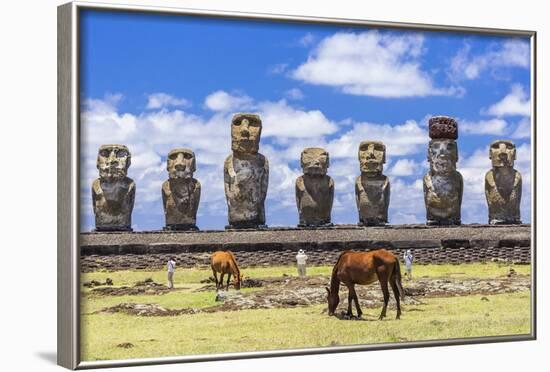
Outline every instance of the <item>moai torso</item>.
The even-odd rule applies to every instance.
[[[329,166],[329,155],[324,149],[318,148],[305,148],[301,155],[301,163],[304,174],[297,178],[295,191],[297,207],[299,215],[299,226],[326,226],[331,225],[331,211],[333,203],[334,193],[334,182],[332,178],[326,174]]]
[[[428,154],[428,160],[430,165],[430,169],[423,179],[424,196],[427,216],[427,224],[432,225],[461,225],[461,206],[463,191],[463,179],[460,173],[456,169],[456,163],[458,160],[458,151],[455,139],[458,137],[457,124],[455,120],[451,118],[439,116],[431,118],[429,123],[431,139],[429,143]]]
[[[490,147],[490,158],[492,162],[493,168],[485,174],[485,193],[488,205],[489,224],[521,224],[520,212],[520,208],[522,188],[522,179],[521,175],[517,170],[513,169],[514,161],[516,157],[516,149],[514,144],[510,141],[499,140],[492,143]]]
[[[92,183],[92,200],[95,219],[96,231],[131,231],[131,216],[134,204],[135,196],[135,182],[126,175],[131,162],[131,156],[126,146],[120,145],[104,145],[99,148],[97,163],[97,167],[101,176]]]
[[[192,177],[196,167],[196,162],[194,153],[188,149],[174,149],[168,154],[167,163],[167,168],[169,175],[169,179],[164,182],[162,186],[162,194],[166,225],[164,230],[196,230],[196,216],[200,200],[201,186],[200,182]]]
[[[382,174],[386,148],[382,142],[376,141],[362,141],[359,147],[358,156],[360,165],[361,175],[357,177],[355,184],[355,189],[356,201],[359,217],[359,224],[370,226],[383,225],[388,222],[388,210],[390,198],[390,185],[388,177]]]
[[[252,228],[265,227],[265,209],[264,205],[267,193],[269,173],[269,165],[267,159],[258,152],[261,130],[261,121],[259,116],[251,114],[237,114],[233,116],[231,132],[232,136],[232,147],[233,153],[227,157],[224,163],[224,179],[225,193],[228,206],[228,228]]]

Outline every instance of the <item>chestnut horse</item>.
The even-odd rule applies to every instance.
[[[236,289],[240,291],[242,276],[238,267],[234,254],[230,251],[215,251],[211,256],[211,266],[213,274],[215,279],[216,285],[216,291],[223,287],[224,274],[228,274],[227,281],[226,290],[228,290],[231,276],[232,275],[235,277],[233,283]],[[218,282],[217,272],[221,273],[220,279]]]
[[[347,315],[352,317],[352,301],[355,301],[356,308],[358,317],[361,317],[362,313],[355,289],[355,284],[366,285],[370,284],[378,280],[380,284],[383,293],[384,303],[379,319],[383,319],[386,315],[386,311],[390,295],[388,287],[388,281],[393,291],[397,306],[397,314],[396,319],[399,319],[401,314],[400,299],[404,297],[404,293],[401,283],[401,275],[399,261],[397,257],[390,252],[384,249],[380,249],[369,252],[344,251],[339,257],[333,269],[331,278],[330,289],[326,287],[328,294],[327,298],[329,315],[334,315],[339,302],[339,291],[340,283],[343,282],[349,290]]]

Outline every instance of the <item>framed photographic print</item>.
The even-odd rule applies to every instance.
[[[536,338],[535,291],[536,234],[535,187],[536,140],[535,135],[536,32],[387,22],[72,2],[58,7],[58,364],[72,369],[429,346],[527,340]]]

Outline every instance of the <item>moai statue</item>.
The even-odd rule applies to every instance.
[[[301,154],[301,164],[304,174],[297,178],[295,190],[296,194],[296,201],[299,214],[299,222],[298,226],[303,227],[331,226],[331,212],[334,196],[334,180],[326,174],[329,166],[329,156],[328,152],[321,148],[305,148]]]
[[[360,166],[361,175],[357,177],[355,184],[355,189],[356,201],[359,214],[359,225],[374,226],[388,224],[388,209],[390,198],[390,183],[388,177],[382,174],[384,165],[386,161],[386,147],[381,141],[362,141],[359,146],[358,155]]]
[[[97,168],[99,171],[99,178],[95,180],[92,185],[92,199],[95,218],[96,231],[132,231],[131,224],[131,216],[134,204],[136,187],[134,181],[126,175],[131,163],[131,155],[127,147],[123,145],[103,145],[99,148],[97,160]]]
[[[233,115],[231,126],[232,154],[227,157],[224,163],[224,186],[228,209],[228,219],[229,225],[225,228],[260,228],[265,227],[265,209],[264,204],[267,193],[269,173],[269,166],[268,161],[262,154],[258,153],[262,127],[262,122],[258,115],[243,113]]]
[[[488,205],[489,224],[521,224],[520,215],[520,206],[522,190],[522,178],[520,173],[513,168],[516,157],[516,148],[513,142],[505,140],[497,140],[490,145],[489,154],[492,164],[492,169],[487,172],[485,178],[485,193]]]
[[[429,143],[428,154],[428,159],[430,166],[429,172],[424,176],[423,183],[425,204],[427,213],[427,225],[461,225],[461,207],[463,191],[463,180],[462,176],[456,169],[456,163],[458,160],[458,152],[456,140],[458,136],[457,122],[453,118],[442,116],[434,116],[429,121],[429,134],[431,139]]]
[[[178,148],[170,151],[167,160],[167,170],[170,178],[164,182],[162,186],[162,195],[166,225],[163,230],[197,230],[196,223],[196,215],[199,204],[201,191],[201,183],[192,176],[196,169],[196,160],[195,155],[192,150],[184,148]]]

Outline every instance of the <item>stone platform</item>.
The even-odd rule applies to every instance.
[[[308,265],[333,264],[340,253],[346,249],[363,250],[382,248],[389,249],[400,255],[407,249],[413,249],[416,263],[455,263],[503,260],[519,263],[531,263],[531,225],[504,225],[498,226],[474,224],[448,227],[438,227],[422,225],[405,225],[381,227],[362,227],[351,225],[339,225],[328,228],[271,228],[259,230],[215,230],[180,232],[163,231],[80,233],[82,271],[137,269],[158,269],[164,267],[169,256],[175,256],[179,267],[208,266],[211,252],[218,250],[233,250],[241,267],[256,266],[286,265],[295,263],[295,255],[299,249],[304,249],[308,257]]]

